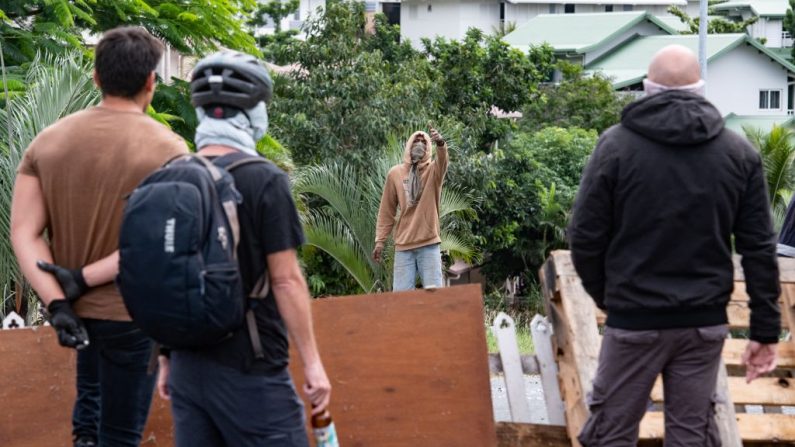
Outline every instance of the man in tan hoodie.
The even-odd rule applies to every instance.
[[[440,247],[441,243],[439,217],[441,190],[448,165],[448,151],[444,138],[432,127],[429,134],[421,131],[415,132],[406,142],[403,163],[392,167],[387,176],[377,218],[375,248],[372,255],[375,262],[381,262],[384,245],[394,226],[395,255],[394,260],[393,291],[411,290],[415,288],[417,274],[419,273],[423,287],[439,287],[443,285]],[[433,142],[437,148],[436,160],[431,157]],[[400,210],[400,217],[396,218],[398,206]]]

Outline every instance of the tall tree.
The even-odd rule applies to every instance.
[[[256,5],[256,0],[2,0],[0,4],[0,37],[3,41],[3,49],[7,65],[17,65],[31,61],[38,51],[60,52],[65,48],[75,49],[84,47],[84,33],[97,33],[121,25],[135,25],[142,26],[183,53],[202,53],[213,50],[221,46],[257,53],[258,51],[253,39],[242,25],[241,17],[250,13]]]
[[[293,29],[282,30],[281,21],[299,9],[300,0],[270,0],[269,2],[259,5],[248,23],[253,29],[255,38],[266,60],[279,65],[283,65],[292,62],[293,58],[289,50],[291,42],[299,32]],[[258,30],[270,21],[275,25],[273,33],[258,34]]]
[[[743,21],[734,21],[719,17],[712,17],[708,20],[707,31],[710,34],[721,34],[746,33],[748,27],[758,21],[758,17],[755,16]],[[669,6],[668,12],[680,18],[683,23],[688,26],[688,30],[683,32],[683,34],[698,34],[700,21],[698,17],[691,17],[683,10],[677,6]],[[709,1],[710,6],[719,3],[725,2],[725,0],[720,0],[716,1]]]

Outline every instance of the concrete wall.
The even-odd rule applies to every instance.
[[[765,115],[770,116],[787,114],[787,83],[788,73],[782,66],[748,45],[743,45],[710,63],[708,69],[707,97],[720,111],[724,116],[731,112],[739,115]],[[759,93],[760,89],[775,89],[781,91],[781,110],[759,110]]]

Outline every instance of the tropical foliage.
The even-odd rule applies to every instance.
[[[771,131],[765,132],[757,128],[751,127],[744,128],[746,135],[751,142],[759,151],[763,161],[770,201],[777,229],[784,220],[789,199],[795,189],[795,144],[793,144],[793,132],[790,128],[774,125]]]
[[[609,79],[600,74],[585,75],[582,66],[564,61],[560,61],[556,65],[562,75],[560,82],[541,85],[522,110],[523,116],[519,124],[523,131],[537,131],[546,127],[575,127],[595,130],[600,133],[620,121],[622,109],[631,101],[632,96],[622,96],[615,92]]]
[[[122,25],[141,25],[182,53],[199,54],[216,49],[218,45],[258,53],[252,37],[241,24],[240,16],[251,12],[256,5],[256,0],[36,0],[8,0],[0,2],[0,38],[3,42],[7,65],[19,65],[31,61],[38,52],[60,53],[67,49],[85,49],[85,33],[97,33]]]
[[[747,33],[747,28],[757,22],[759,18],[755,16],[749,18],[741,21],[734,21],[721,17],[716,17],[711,9],[708,12],[710,16],[707,25],[707,33],[712,34],[722,34]],[[683,10],[677,6],[670,6],[667,11],[678,18],[688,27],[687,31],[681,32],[684,34],[698,34],[700,21],[698,17],[691,17]],[[709,1],[710,6],[716,4],[725,2],[725,0]]]
[[[567,222],[569,210],[578,186],[581,172],[597,139],[596,131],[573,128],[567,129],[553,127],[530,133],[517,133],[501,148],[490,154],[475,154],[451,165],[451,175],[462,187],[481,192],[483,196],[481,203],[476,208],[477,216],[472,223],[472,232],[486,256],[485,272],[491,284],[496,287],[510,277],[521,276],[526,284],[531,284],[539,267],[551,249],[565,247],[563,232]]]

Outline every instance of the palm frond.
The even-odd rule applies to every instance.
[[[317,212],[310,212],[304,216],[304,227],[307,243],[321,249],[335,259],[339,264],[343,266],[365,292],[369,292],[373,290],[375,283],[372,267],[367,258],[363,253],[360,246],[343,222]]]

